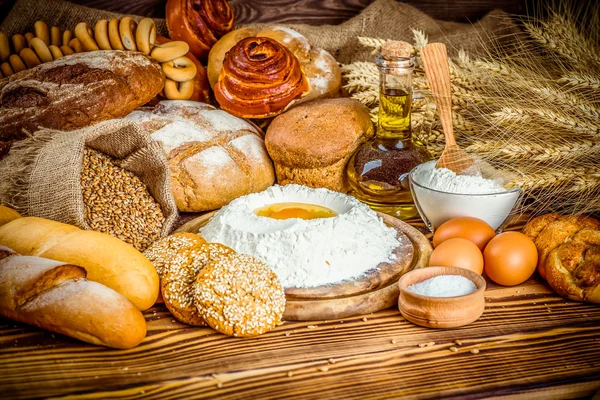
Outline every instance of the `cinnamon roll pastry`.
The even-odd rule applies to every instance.
[[[214,88],[215,98],[223,109],[237,116],[245,118],[266,118],[274,116],[284,111],[291,102],[308,94],[310,87],[309,83],[296,56],[284,46],[272,39],[261,37],[249,37],[238,42],[226,55],[218,81]]]
[[[166,7],[166,18],[167,26],[171,39],[184,41],[189,44],[191,53],[202,61],[206,61],[209,51],[221,36],[232,30],[234,23],[234,14],[232,9],[226,0],[168,0]]]

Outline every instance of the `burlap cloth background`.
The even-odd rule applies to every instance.
[[[119,166],[135,174],[147,187],[151,195],[160,205],[165,218],[161,234],[166,235],[170,232],[178,216],[175,200],[170,189],[170,177],[167,159],[160,142],[154,141],[133,122],[124,120],[110,120],[85,128],[68,132],[46,129],[37,131],[35,136],[15,143],[7,157],[0,161],[0,204],[5,204],[25,215],[45,218],[74,225],[82,229],[91,229],[85,219],[85,207],[80,185],[84,148],[88,146],[116,159]]]
[[[471,52],[477,52],[487,42],[504,37],[509,33],[518,33],[518,28],[506,18],[506,14],[500,11],[493,11],[473,25],[453,22],[437,21],[409,5],[392,0],[377,0],[366,8],[357,16],[339,25],[312,26],[300,24],[280,24],[296,30],[305,35],[313,45],[329,51],[340,63],[349,63],[354,61],[371,59],[370,50],[358,44],[357,36],[361,36],[405,40],[411,42],[413,37],[411,28],[421,29],[429,36],[430,42],[443,42],[447,44],[451,53],[462,47]],[[100,19],[120,18],[122,15],[72,4],[61,0],[18,0],[0,26],[0,31],[10,35],[31,31],[36,20],[43,20],[50,26],[58,26],[63,29],[74,29],[77,23],[84,21],[92,25]],[[159,33],[167,35],[165,20],[155,19]]]

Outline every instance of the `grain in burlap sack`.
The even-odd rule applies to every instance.
[[[86,230],[92,229],[86,219],[85,207],[81,186],[82,165],[85,147],[91,148],[113,158],[115,164],[137,176],[146,186],[150,194],[160,206],[165,219],[161,232],[161,237],[168,234],[178,216],[176,205],[170,189],[170,176],[167,159],[160,143],[153,140],[131,121],[119,120],[110,120],[82,129],[68,132],[46,129],[39,130],[31,137],[14,144],[7,157],[0,161],[0,204],[5,204],[17,210],[24,215],[40,217],[71,224]]]
[[[474,24],[469,24],[435,20],[412,6],[392,0],[377,0],[368,6],[358,15],[339,25],[330,25],[314,26],[302,24],[276,24],[291,28],[306,36],[313,45],[324,49],[331,53],[339,62],[347,64],[356,61],[372,60],[371,49],[358,44],[357,36],[377,38],[413,41],[412,29],[421,29],[431,42],[441,42],[447,44],[451,55],[462,48],[472,54],[482,50],[484,46],[499,41],[510,40],[510,35],[521,31],[510,20],[505,12],[493,11]],[[43,20],[50,26],[58,26],[63,29],[74,29],[77,23],[84,21],[93,26],[100,19],[122,18],[123,15],[76,5],[60,0],[46,0],[42,2],[35,0],[18,0],[0,27],[0,31],[9,35],[31,31],[36,20]],[[167,35],[165,20],[155,19],[159,34]],[[265,26],[265,24],[252,24],[252,26]],[[134,17],[138,21],[142,17]]]

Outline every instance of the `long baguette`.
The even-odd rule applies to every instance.
[[[114,290],[95,282],[85,280],[86,272],[82,267],[33,256],[21,256],[5,246],[0,246],[0,315],[15,320],[67,335],[90,343],[124,349],[134,347],[142,341],[146,334],[146,326],[144,317],[135,305]]]
[[[0,226],[1,226],[15,219],[20,218],[21,218],[21,215],[16,211],[12,209],[2,205],[0,205]]]
[[[99,232],[82,230],[74,226],[36,217],[23,217],[11,221],[0,227],[0,244],[8,247],[21,254],[42,257],[83,267],[87,272],[88,279],[100,283],[113,289],[126,297],[141,310],[151,307],[158,297],[159,285],[158,275],[151,262],[132,246],[112,236]]]

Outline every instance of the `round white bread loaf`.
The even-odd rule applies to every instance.
[[[178,209],[183,212],[196,212],[217,209],[227,204],[233,199],[250,193],[259,192],[272,185],[275,179],[273,166],[265,148],[262,131],[252,124],[207,104],[189,101],[162,101],[154,107],[139,109],[128,115],[127,119],[137,122],[140,127],[152,135],[152,138],[161,142],[166,153],[171,171],[171,187]]]

